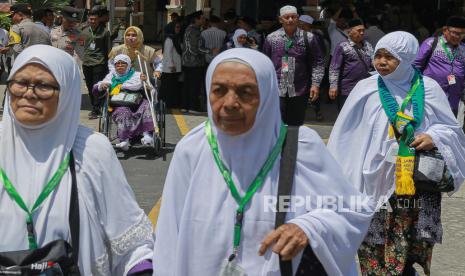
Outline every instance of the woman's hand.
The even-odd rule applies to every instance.
[[[309,241],[304,231],[300,227],[295,224],[284,224],[279,227],[266,236],[262,242],[259,251],[259,255],[263,256],[268,248],[273,244],[272,251],[277,254],[281,255],[281,256],[284,261],[291,260],[301,252],[309,243]]]
[[[146,81],[147,80],[147,76],[146,75],[142,73],[140,76],[140,78],[142,81]]]
[[[415,147],[416,150],[423,150],[427,151],[432,150],[435,146],[431,136],[427,134],[423,133],[415,137],[415,139],[410,145],[410,147]]]
[[[101,83],[99,88],[101,88],[98,90],[105,90],[109,88],[110,84],[108,83]]]

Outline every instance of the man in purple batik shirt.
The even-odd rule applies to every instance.
[[[465,38],[465,18],[454,16],[448,19],[445,27],[443,27],[443,34],[437,38],[433,37],[426,39],[421,46],[414,64],[425,75],[437,81],[448,97],[451,108],[457,117],[459,102],[463,100],[465,84],[465,44],[460,41]],[[436,44],[433,51],[433,44]]]
[[[305,117],[305,111],[307,106],[309,94],[312,101],[316,101],[319,95],[319,87],[324,74],[324,60],[323,55],[317,41],[312,33],[306,32],[298,28],[298,18],[297,9],[292,6],[284,6],[280,11],[280,16],[279,18],[282,28],[268,35],[264,44],[263,51],[272,61],[275,67],[279,83],[281,112],[283,121],[289,125],[299,126],[303,124]],[[303,39],[307,37],[307,43]]]
[[[349,38],[337,45],[333,54],[329,70],[329,76],[330,86],[329,95],[330,99],[337,99],[338,110],[341,110],[348,96],[352,90],[359,81],[368,77],[369,76],[369,72],[373,70],[371,59],[373,52],[372,46],[368,41],[364,40],[364,34],[365,28],[361,19],[354,19],[348,22],[349,30],[348,32]]]

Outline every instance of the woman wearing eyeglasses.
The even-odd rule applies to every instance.
[[[16,60],[8,80],[8,93],[6,97],[6,109],[0,128],[0,226],[0,274],[6,270],[18,275],[35,275],[39,273],[50,275],[152,275],[151,259],[153,246],[152,229],[150,222],[136,202],[112,147],[106,138],[79,124],[81,100],[81,79],[79,68],[71,56],[60,50],[47,45],[35,45],[24,50]]]

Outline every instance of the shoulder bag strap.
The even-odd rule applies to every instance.
[[[356,52],[358,57],[364,66],[367,71],[367,75],[369,71],[369,66],[367,65],[360,52],[357,46],[352,46],[355,51]]]
[[[312,55],[308,39],[308,35],[307,31],[302,30],[304,35],[305,50],[307,61],[307,65],[309,72],[312,72]]]
[[[70,203],[69,217],[69,221],[71,237],[71,241],[74,260],[77,267],[78,265],[79,252],[80,232],[80,227],[79,218],[80,220],[79,212],[78,189],[77,184],[75,166],[75,160],[74,155],[72,150],[70,153],[70,161],[69,166],[72,177],[72,185]]]
[[[280,202],[279,198],[283,196],[287,196],[291,195],[292,188],[296,163],[298,144],[298,137],[299,127],[295,126],[288,126],[287,136],[282,149],[280,165],[280,170],[278,186],[277,208],[275,224],[275,229],[285,223],[286,212],[280,212],[279,208]],[[280,268],[282,276],[292,276],[292,261],[282,261],[281,256],[280,257]]]

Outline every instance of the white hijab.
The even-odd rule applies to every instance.
[[[125,73],[120,75],[115,68],[115,74],[121,77],[128,73],[131,69],[132,63],[131,65],[131,60],[129,56],[125,54],[118,54],[113,60],[113,64],[116,68],[115,64],[118,62],[122,62],[121,61],[127,64],[128,65],[126,70]]]
[[[169,169],[164,188],[162,205],[157,225],[154,261],[155,275],[194,276],[198,275],[215,276],[219,274],[221,263],[232,251],[234,216],[237,206],[215,162],[205,134],[204,123],[189,132],[178,144]],[[360,195],[342,176],[341,169],[327,151],[320,137],[306,126],[299,129],[299,142],[296,169],[292,193],[309,199],[309,206],[296,206],[286,217],[286,223],[296,223],[308,236],[313,250],[329,275],[357,275],[354,258],[357,250],[365,234],[371,218],[369,214],[362,212],[339,213],[328,209],[319,209],[315,207],[318,195],[337,196],[344,198],[342,205],[347,206],[350,196]],[[208,98],[215,67],[224,62],[239,62],[252,68],[255,73],[259,87],[260,101],[253,127],[243,135],[229,136],[221,132],[214,124],[210,105],[208,111],[213,130],[217,137],[221,158],[231,172],[233,180],[240,194],[244,195],[250,184],[268,156],[278,137],[281,120],[279,108],[278,84],[272,61],[260,52],[249,49],[238,48],[225,51],[214,58],[207,71],[206,84]],[[275,212],[264,209],[270,197],[277,196],[280,160],[279,158],[246,208],[241,241],[237,262],[249,275],[280,276],[278,256],[268,250],[264,256],[258,256],[259,243],[274,229]],[[300,254],[292,260],[294,273],[301,259]]]
[[[34,126],[26,126],[16,120],[10,106],[10,97],[7,93],[6,101],[6,111],[3,117],[2,124],[0,150],[0,165],[20,194],[25,198],[26,203],[30,206],[44,187],[72,147],[78,130],[81,98],[81,86],[79,69],[71,56],[62,51],[54,51],[54,47],[43,45],[35,45],[24,50],[17,58],[8,79],[12,79],[16,73],[27,64],[36,63],[41,64],[51,72],[60,86],[58,106],[55,117],[42,125]]]
[[[380,49],[385,49],[401,62],[393,73],[381,77],[390,91],[397,90],[408,92],[410,88],[412,79],[414,75],[414,70],[412,64],[416,57],[419,47],[417,39],[411,33],[400,31],[392,32],[386,35],[377,42],[375,49],[375,53]]]
[[[26,65],[32,63],[40,63],[51,72],[60,86],[58,106],[55,117],[40,126],[30,127],[23,125],[16,120],[10,106],[10,97],[5,98],[7,109],[3,117],[0,133],[0,164],[28,207],[33,204],[68,152],[73,151],[76,162],[76,175],[79,197],[80,225],[80,243],[79,266],[82,275],[124,275],[139,262],[151,258],[153,243],[152,231],[150,222],[135,200],[133,193],[127,182],[123,171],[111,145],[106,137],[89,129],[79,125],[81,98],[81,81],[79,68],[72,57],[64,51],[45,45],[34,45],[24,50],[16,59],[9,79],[14,78],[15,73]],[[68,217],[72,177],[68,169],[59,185],[33,214],[34,228],[39,247],[58,239],[70,240]],[[26,214],[7,194],[2,184],[0,184],[0,222],[4,225],[10,223],[9,227],[0,227],[0,252],[28,249],[27,232],[25,220]]]
[[[383,201],[387,200],[392,194],[395,188],[394,164],[389,161],[388,154],[397,143],[395,139],[389,137],[388,130],[389,122],[381,103],[378,89],[377,80],[380,75],[376,74],[369,78],[362,80],[355,86],[340,113],[332,131],[328,144],[328,149],[342,167],[351,182],[358,190]],[[415,135],[426,133],[432,137],[434,143],[444,157],[448,167],[455,180],[456,192],[465,179],[465,137],[449,106],[447,98],[437,82],[428,77],[423,76],[425,91],[424,119],[420,127],[415,131]],[[412,63],[418,50],[418,42],[411,34],[404,32],[394,32],[386,35],[377,43],[376,50],[384,48],[401,61],[398,67],[393,73],[382,77],[397,102],[401,104],[410,88],[413,71]],[[406,109],[407,114],[412,115],[411,106]]]
[[[235,31],[232,40],[233,38],[234,47],[237,48],[243,48],[244,46],[243,44],[239,44],[238,40],[239,36],[243,35],[247,35],[247,32],[243,29],[236,29]]]
[[[271,70],[266,70],[271,64],[269,59],[259,58],[253,61],[247,56],[251,56],[249,49],[240,49],[239,51],[232,49],[223,53],[217,58],[213,60],[207,71],[206,81],[207,85],[206,87],[207,99],[209,100],[210,91],[213,73],[217,66],[221,63],[229,60],[238,61],[242,63],[250,64],[254,71],[259,85],[260,101],[253,127],[247,132],[238,136],[231,136],[223,133],[217,129],[214,123],[212,125],[212,129],[217,137],[220,154],[223,160],[239,183],[247,187],[252,181],[270,153],[278,138],[280,129],[281,117],[279,106],[279,99],[269,92],[278,90],[276,73]],[[209,119],[213,122],[211,108],[210,104],[208,104],[208,113]],[[248,148],[254,151],[236,151],[243,148]],[[234,56],[234,54],[240,54],[241,58]]]

